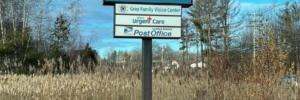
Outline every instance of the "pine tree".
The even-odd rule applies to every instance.
[[[70,33],[70,24],[66,19],[65,20],[63,15],[60,15],[56,20],[56,22],[54,24],[54,29],[52,34],[50,34],[50,39],[52,43],[50,46],[51,48],[52,53],[52,57],[57,58],[64,54],[65,50],[64,49],[64,45],[65,47],[68,43],[68,37]]]
[[[50,39],[51,43],[50,48],[51,46],[51,53],[50,58],[54,58],[56,61],[57,66],[53,68],[57,68],[59,73],[62,73],[63,71],[63,70],[58,68],[58,66],[61,64],[58,61],[59,57],[62,57],[62,59],[65,64],[64,64],[66,68],[63,69],[69,69],[68,62],[69,64],[70,59],[66,54],[66,48],[63,48],[67,46],[68,44],[68,39],[70,32],[70,24],[66,19],[65,20],[63,15],[60,15],[56,20],[54,23],[54,29],[52,34],[50,34]]]

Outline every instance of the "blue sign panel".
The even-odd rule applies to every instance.
[[[182,5],[184,7],[189,7],[191,6],[193,2],[192,1],[194,0],[104,0],[103,5],[114,5],[116,3],[123,3],[138,4],[163,4],[178,5]]]

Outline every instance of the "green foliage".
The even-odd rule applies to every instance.
[[[6,41],[3,46],[0,46],[0,58],[5,59],[7,60],[0,61],[0,69],[4,71],[5,70],[13,71],[12,70],[17,74],[29,74],[29,65],[36,66],[34,67],[38,68],[42,67],[38,65],[38,60],[42,60],[43,56],[43,53],[37,53],[37,49],[34,46],[32,42],[32,38],[30,34],[31,30],[30,28],[26,28],[25,32],[23,33],[19,31],[16,31],[16,35],[15,33],[14,35],[12,30],[7,30],[6,33],[7,33],[6,37]],[[16,62],[19,64],[17,65],[12,62]],[[5,67],[4,63],[7,63],[7,66]],[[21,65],[23,66],[21,67],[17,67]]]
[[[64,54],[65,52],[64,48],[62,48],[68,44],[68,37],[70,33],[70,24],[66,19],[65,20],[63,15],[60,15],[56,20],[56,22],[54,24],[54,29],[52,34],[50,34],[50,37],[52,44],[50,45],[51,49],[51,54],[52,52],[51,58],[54,57],[52,58],[57,58]]]
[[[68,65],[70,62],[70,58],[66,55],[66,51],[64,47],[65,47],[69,44],[68,39],[68,38],[70,34],[70,24],[68,20],[63,18],[65,17],[62,15],[60,15],[56,20],[54,23],[54,29],[52,34],[50,34],[50,38],[51,42],[50,46],[51,50],[50,54],[51,52],[50,58],[54,58],[57,63],[56,63],[57,65],[53,68],[56,68],[60,71],[58,72],[62,72],[62,69],[60,69],[57,67],[61,64],[59,63],[66,63],[64,64],[67,70],[68,69],[69,69]],[[64,62],[59,62],[58,59],[60,57],[62,57],[62,61]]]
[[[117,56],[117,51],[116,53],[115,49],[111,55],[111,60],[114,62],[116,62]]]

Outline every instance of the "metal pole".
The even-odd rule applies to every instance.
[[[141,100],[152,100],[152,39],[150,38],[143,38],[142,41],[142,54],[143,58],[142,59],[143,65],[142,72],[143,70],[142,75],[142,97],[143,99]]]

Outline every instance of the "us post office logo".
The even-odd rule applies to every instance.
[[[118,8],[119,11],[124,13],[125,12],[129,11],[128,10],[128,7],[125,5],[120,5]]]
[[[132,34],[133,30],[133,27],[124,27],[124,35],[132,35],[133,33]]]

